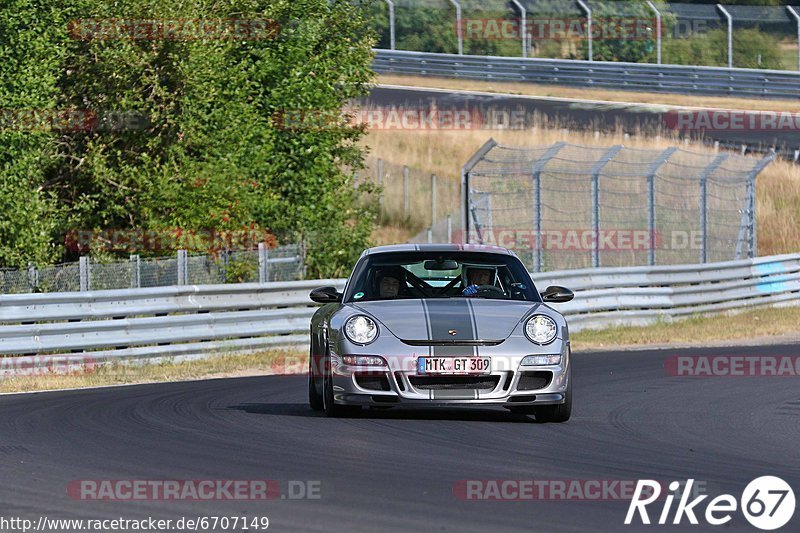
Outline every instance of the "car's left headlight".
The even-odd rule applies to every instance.
[[[545,315],[534,315],[526,322],[525,329],[526,336],[534,343],[542,345],[548,344],[554,340],[557,335],[557,325],[553,319]]]
[[[378,327],[374,320],[367,316],[363,315],[356,315],[347,320],[344,327],[344,332],[348,339],[355,344],[364,345],[372,343],[378,337]]]

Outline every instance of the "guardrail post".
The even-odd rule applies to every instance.
[[[139,255],[131,255],[129,259],[131,271],[131,277],[130,288],[141,288],[141,282],[140,259]]]
[[[522,58],[527,58],[528,53],[527,52],[528,47],[527,42],[527,11],[525,7],[517,0],[512,0],[512,3],[519,9],[521,17],[520,24],[520,30],[522,46]]]
[[[599,176],[604,168],[623,147],[620,145],[615,145],[610,148],[593,167],[591,176],[592,208],[592,226],[594,234],[594,239],[592,247],[592,265],[595,269],[601,265],[600,257],[599,243],[600,235],[600,217],[599,194]]]
[[[90,270],[89,257],[81,256],[79,259],[79,285],[81,293],[90,289]]]
[[[431,225],[433,226],[436,221],[436,203],[437,199],[436,197],[437,179],[435,174],[431,174]]]
[[[258,254],[259,276],[259,282],[264,283],[269,281],[269,258],[268,249],[265,243],[262,242],[258,244]]]
[[[470,173],[474,168],[485,156],[492,149],[497,146],[497,142],[491,137],[472,157],[462,168],[461,177],[461,198],[462,236],[462,244],[468,244],[470,241],[469,237],[470,225],[469,218],[472,211],[471,209],[472,205],[469,189],[470,185]],[[476,228],[478,232],[480,240],[480,228]]]
[[[798,71],[800,71],[800,14],[791,6],[785,6],[796,22],[797,28],[798,55]]]
[[[188,285],[188,274],[187,270],[188,264],[188,256],[186,250],[177,250],[177,285]]]
[[[409,167],[404,165],[403,170],[403,179],[404,201],[404,219],[407,219],[409,216]]]
[[[463,37],[462,14],[462,9],[459,3],[455,0],[450,0],[451,4],[456,8],[457,37],[458,43],[458,54],[463,56]]]
[[[576,0],[587,16],[587,31],[588,53],[588,60],[593,62],[593,47],[592,24],[593,23],[592,16],[592,9],[582,0]]]
[[[733,47],[732,49],[733,39],[732,35],[733,27],[733,20],[730,14],[723,5],[717,3],[716,8],[726,17],[727,21],[727,35],[728,57],[728,69],[733,68]]]
[[[649,7],[656,15],[656,28],[657,50],[657,64],[661,65],[662,61],[662,17],[660,12],[653,3],[649,0],[647,0],[646,3]]]
[[[433,234],[432,229],[433,228],[429,227],[427,229],[427,243],[429,244],[433,243]]]
[[[393,0],[384,0],[388,7],[389,13],[390,44],[390,50],[395,50],[395,6]]]
[[[534,272],[541,272],[543,265],[542,226],[541,199],[541,174],[544,168],[547,164],[568,143],[564,142],[558,142],[547,149],[540,159],[535,162],[532,167],[533,217],[534,244],[532,254],[532,267]]]
[[[648,253],[648,263],[651,267],[656,264],[656,240],[655,236],[656,228],[655,184],[656,174],[661,167],[677,149],[676,147],[670,147],[661,153],[653,162],[650,166],[647,173],[648,195],[648,230],[649,234]]]
[[[700,253],[700,263],[708,263],[708,188],[707,184],[709,176],[722,165],[729,155],[724,153],[717,156],[702,172],[700,175],[701,200],[700,198],[701,217],[700,221],[701,227],[701,231],[702,245]]]

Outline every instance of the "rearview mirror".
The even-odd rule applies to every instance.
[[[423,267],[425,270],[432,271],[448,271],[457,270],[459,267],[459,263],[454,260],[428,260],[424,262]]]
[[[574,297],[574,293],[570,290],[561,286],[549,286],[541,295],[544,302],[549,303],[563,303],[571,301]]]
[[[337,291],[335,287],[329,287],[331,286],[314,289],[310,294],[310,298],[313,302],[324,304],[341,302],[343,295]]]

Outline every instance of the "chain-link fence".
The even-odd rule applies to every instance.
[[[700,154],[672,147],[662,151],[619,147],[586,147],[560,142],[553,145],[533,148],[505,147],[489,141],[465,167],[466,196],[462,211],[463,232],[455,236],[454,242],[494,244],[514,249],[533,271],[595,267],[698,263],[738,259],[756,256],[755,197],[755,178],[775,155],[761,159],[728,153]]]
[[[258,250],[222,252],[217,256],[201,255],[189,255],[184,251],[178,251],[177,256],[149,258],[132,255],[129,260],[98,263],[91,261],[89,257],[82,257],[79,262],[40,267],[32,266],[27,269],[0,269],[0,294],[39,292],[64,292],[90,290],[120,289],[177,285],[202,285],[211,284],[300,280],[304,278],[304,251],[301,245],[289,245],[269,248],[261,244]]]

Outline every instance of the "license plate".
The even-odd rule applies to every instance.
[[[418,375],[464,374],[486,374],[490,373],[491,367],[491,357],[420,357],[417,361],[417,371]]]

